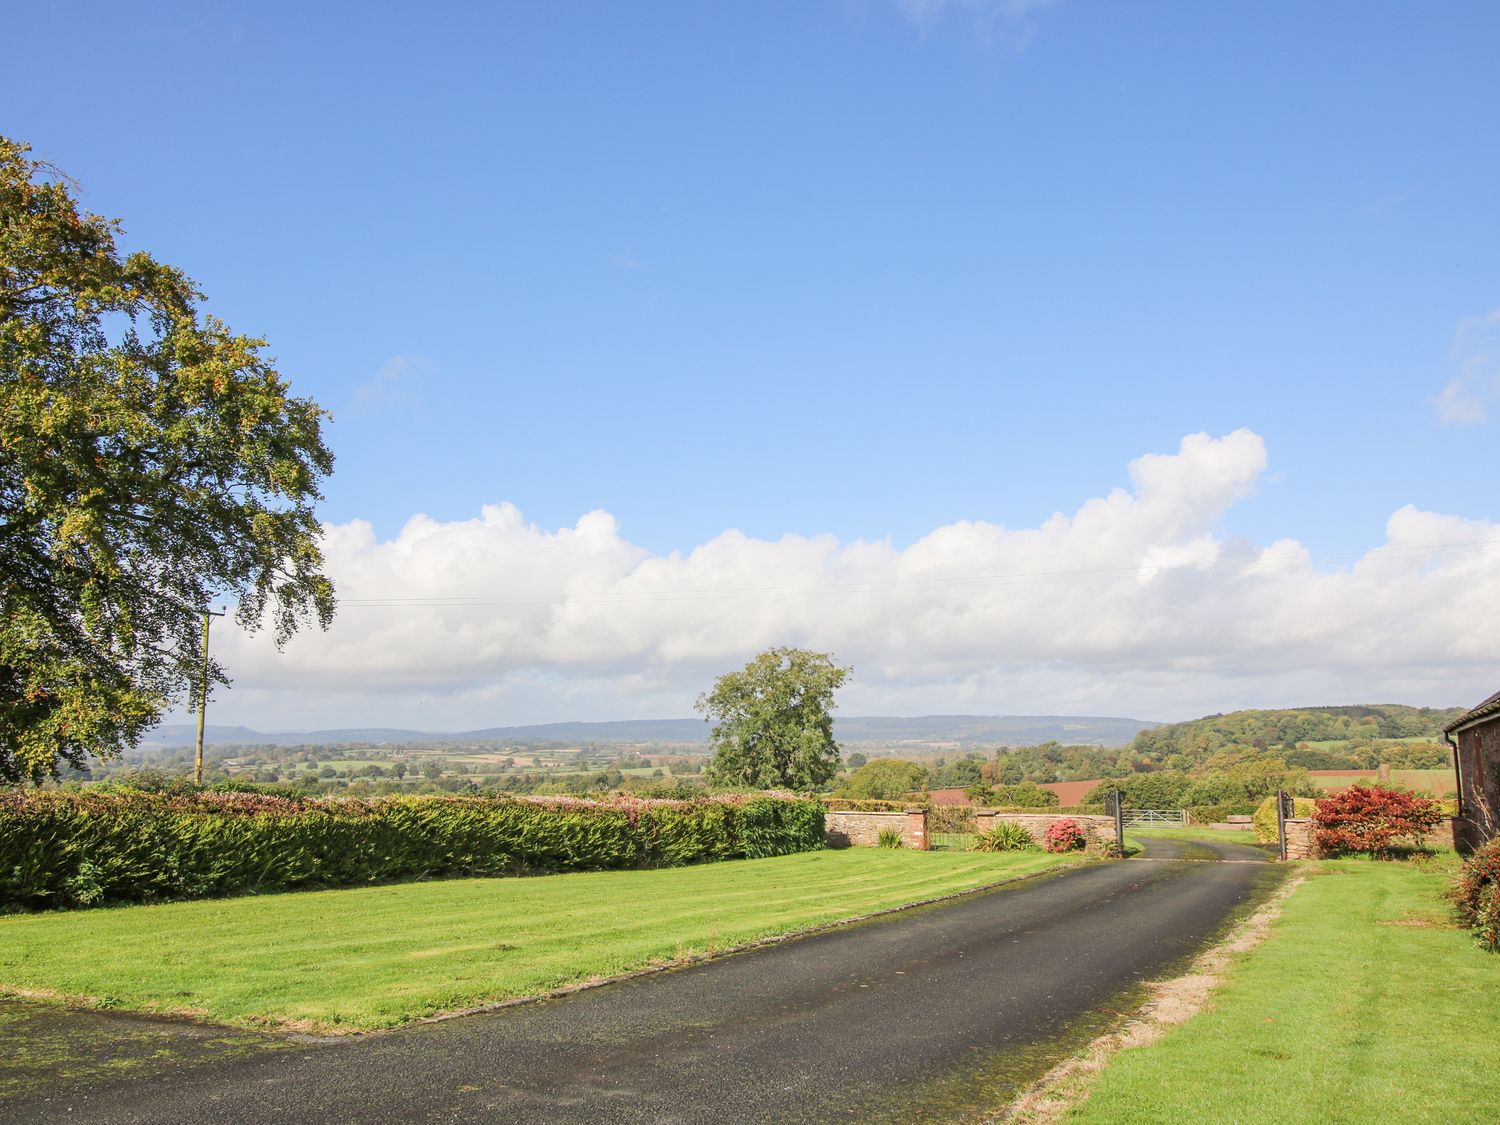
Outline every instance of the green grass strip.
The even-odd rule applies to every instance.
[[[1044,853],[923,853],[904,850],[850,849],[660,870],[581,873],[529,878],[471,879],[5,917],[0,918],[0,990],[35,993],[102,1007],[191,1014],[232,1024],[346,1031],[389,1027],[431,1015],[542,992],[999,882],[1066,862]]]
[[[1105,1067],[1088,1099],[1072,1109],[1065,1120],[1089,1125],[1219,1121],[1242,1125],[1345,1122],[1493,1122],[1500,1118],[1500,957],[1480,952],[1465,932],[1454,928],[1442,894],[1457,867],[1450,859],[1421,865],[1347,860],[1322,863],[1290,899],[1268,938],[1232,966],[1207,1009],[1150,1046],[1121,1052]]]
[[[1182,828],[1127,828],[1127,836],[1151,839],[1193,840],[1254,845],[1259,843],[1252,829],[1248,826],[1243,829],[1221,830],[1212,829],[1205,826],[1194,826]]]

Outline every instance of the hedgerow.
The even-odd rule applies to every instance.
[[[84,906],[104,902],[190,898],[313,887],[351,886],[404,878],[670,866],[809,851],[823,846],[823,807],[815,801],[768,798],[730,798],[689,801],[477,798],[471,797],[301,798],[238,792],[158,792],[95,788],[77,791],[0,790],[0,904],[32,908]]]

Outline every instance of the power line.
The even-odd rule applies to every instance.
[[[508,605],[585,604],[628,604],[673,601],[741,600],[767,597],[958,590],[1033,584],[1149,578],[1180,571],[1252,575],[1296,566],[1345,561],[1366,562],[1404,561],[1500,551],[1500,539],[1465,543],[1379,548],[1366,552],[1332,553],[1314,557],[1299,555],[1264,556],[1253,560],[1202,565],[1193,562],[1065,570],[1032,571],[960,576],[911,577],[843,583],[726,587],[702,587],[671,590],[560,591],[547,593],[390,596],[340,599],[340,608],[475,607]]]

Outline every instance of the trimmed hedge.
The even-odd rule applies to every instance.
[[[406,878],[461,875],[489,876],[591,869],[659,867],[786,854],[824,847],[824,810],[817,801],[759,797],[685,801],[479,798],[471,797],[295,798],[236,792],[157,792],[93,788],[79,791],[0,790],[0,904],[32,908],[85,906],[103,902],[194,898],[310,887],[350,886]]]

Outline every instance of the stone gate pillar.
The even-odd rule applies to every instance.
[[[905,835],[908,841],[908,846],[917,850],[929,850],[927,831],[928,814],[926,809],[922,807],[909,807],[905,811],[907,821]]]

